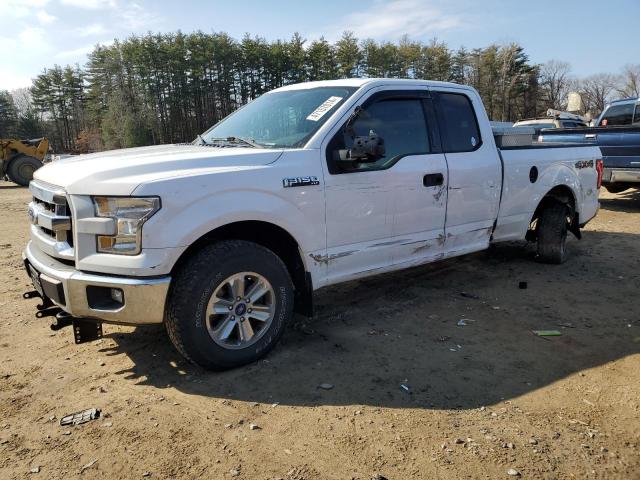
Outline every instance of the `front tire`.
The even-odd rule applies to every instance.
[[[565,204],[557,203],[551,203],[541,213],[537,221],[537,246],[538,260],[543,263],[554,264],[560,264],[565,262],[568,256],[566,245],[568,229],[568,208]]]
[[[15,183],[21,186],[28,186],[33,177],[34,172],[44,165],[36,158],[25,155],[21,155],[11,160],[7,173],[7,176]]]
[[[281,338],[288,320],[292,317],[294,293],[292,282],[287,269],[281,259],[270,250],[252,242],[237,240],[225,240],[206,246],[192,255],[179,269],[174,276],[169,294],[169,301],[165,323],[170,339],[179,352],[188,360],[207,369],[218,370],[231,368],[254,362],[269,352]]]

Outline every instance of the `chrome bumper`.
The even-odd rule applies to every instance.
[[[607,183],[640,183],[640,168],[636,169],[627,169],[605,168],[603,172],[603,181]]]
[[[163,323],[165,303],[171,278],[167,276],[159,278],[134,278],[84,273],[43,253],[30,241],[23,253],[23,259],[41,274],[42,279],[50,284],[54,283],[60,285],[65,296],[63,301],[52,299],[59,307],[75,317],[100,319],[104,322],[133,325]],[[123,292],[124,304],[115,308],[109,305],[103,306],[92,304],[89,296],[87,287],[110,288],[119,289]]]

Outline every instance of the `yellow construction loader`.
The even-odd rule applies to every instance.
[[[42,166],[49,148],[49,140],[44,138],[28,140],[8,139],[0,139],[0,179],[6,176],[10,180],[22,186],[27,186],[32,178],[35,171]]]

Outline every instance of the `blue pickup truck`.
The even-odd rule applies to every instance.
[[[631,188],[640,188],[640,98],[618,100],[608,105],[596,122],[597,127],[544,129],[540,131],[537,141],[547,143],[591,143],[599,146],[603,156],[604,169],[602,182],[609,192],[618,193]]]

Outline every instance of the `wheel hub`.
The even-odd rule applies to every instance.
[[[241,302],[236,305],[235,310],[236,315],[240,316],[245,314],[247,310],[247,308],[246,304]]]
[[[256,342],[265,334],[272,322],[275,314],[276,300],[275,292],[269,281],[261,275],[253,272],[240,272],[229,277],[216,286],[207,304],[207,320],[206,324],[209,335],[215,343],[227,349],[240,349],[248,347]]]

